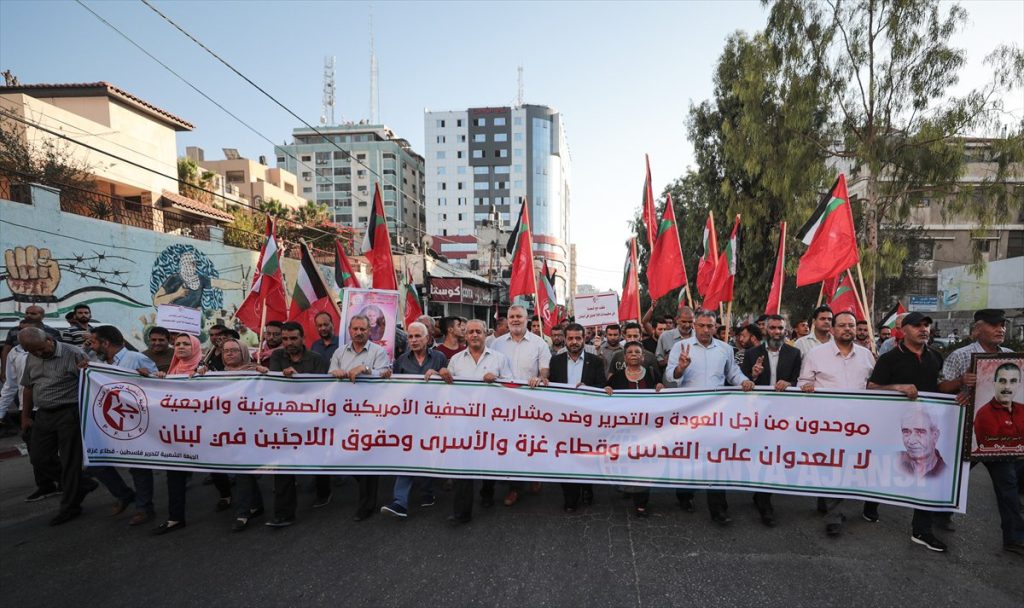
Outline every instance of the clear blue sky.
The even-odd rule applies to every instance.
[[[573,161],[573,241],[579,245],[578,282],[618,289],[628,221],[638,203],[643,177],[643,154],[649,152],[656,190],[682,173],[693,158],[684,123],[690,103],[710,97],[712,69],[726,37],[735,30],[752,31],[762,27],[766,14],[758,1],[713,2],[490,2],[378,2],[372,5],[379,70],[380,118],[423,153],[423,110],[462,109],[470,106],[511,104],[516,99],[516,66],[524,66],[526,102],[550,105],[564,113]],[[369,2],[155,2],[156,5],[306,120],[316,125],[321,112],[322,68],[324,55],[336,55],[336,119],[366,119],[369,105]],[[196,144],[218,159],[222,147],[238,148],[245,157],[272,156],[271,146],[186,86],[73,2],[0,0],[0,69],[10,69],[25,83],[109,81],[197,125],[194,132],[179,135],[179,149]],[[86,1],[90,7],[276,143],[288,141],[297,121],[211,58],[140,3]],[[964,73],[964,86],[978,86],[985,74],[980,59],[998,43],[1024,44],[1024,0],[966,1],[972,24],[955,42],[967,50],[970,67]],[[1019,117],[1024,101],[1011,102]]]

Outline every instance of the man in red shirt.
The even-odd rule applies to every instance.
[[[1000,365],[996,370],[994,376],[995,396],[977,411],[974,423],[975,436],[981,452],[998,447],[1001,451],[1009,448],[1024,455],[1024,405],[1014,399],[1019,395],[1022,372],[1016,364],[1010,362]]]

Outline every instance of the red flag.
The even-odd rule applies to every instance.
[[[335,243],[336,248],[335,253],[335,283],[341,290],[348,287],[357,288],[361,287],[358,279],[344,251],[340,240],[336,240]]]
[[[733,292],[735,276],[737,271],[738,241],[738,230],[740,223],[740,215],[737,215],[729,241],[721,253],[712,278],[708,287],[708,292],[702,304],[704,308],[714,310],[721,303],[733,301]]]
[[[685,286],[687,282],[686,272],[683,261],[680,243],[671,196],[667,194],[665,206],[658,228],[656,239],[647,267],[648,291],[652,300],[657,300],[675,288]]]
[[[865,320],[866,317],[861,306],[850,278],[849,273],[844,273],[841,277],[835,290],[832,294],[830,300],[830,305],[834,315],[843,312],[850,312],[854,314],[857,320]]]
[[[859,251],[856,239],[856,233],[844,175],[840,174],[831,190],[824,196],[808,221],[797,235],[808,247],[800,259],[797,274],[797,287],[803,286],[835,277],[859,262]]]
[[[305,342],[308,349],[318,337],[315,322],[315,316],[321,312],[325,312],[331,316],[335,328],[340,328],[340,316],[332,294],[328,288],[305,242],[302,241],[300,266],[293,291],[288,320],[297,322],[303,326]]]
[[[637,272],[636,251],[636,241],[634,237],[630,242],[630,248],[626,260],[624,271],[624,280],[622,296],[619,306],[618,315],[620,321],[640,320],[641,316],[639,302],[639,284]]]
[[[786,222],[781,222],[779,242],[777,257],[771,288],[765,310],[765,314],[772,315],[776,315],[780,314],[782,293],[783,289],[785,274],[784,270],[786,227]]]
[[[537,290],[534,273],[534,264],[532,248],[532,238],[530,228],[527,200],[523,198],[520,215],[515,228],[512,232],[505,250],[512,255],[512,262],[511,277],[508,296],[510,301],[519,295],[535,295]]]
[[[276,232],[272,218],[268,214],[266,230],[267,239],[260,252],[250,291],[236,313],[236,318],[246,326],[258,334],[262,333],[261,323],[268,321],[284,321],[287,317],[287,306],[280,266],[280,254],[276,240]]]
[[[423,313],[416,288],[414,284],[411,270],[406,266],[406,290],[405,303],[404,326],[407,330],[409,325],[417,320]]]
[[[362,247],[362,252],[368,259],[372,268],[372,288],[377,289],[394,290],[398,289],[390,242],[390,238],[379,183],[375,187],[371,217],[365,232]]]
[[[824,296],[824,300],[825,304],[831,304],[832,297],[836,290],[839,284],[840,276],[836,276],[822,281],[821,291]]]
[[[646,176],[644,184],[642,207],[643,211],[643,221],[645,225],[648,239],[648,251],[653,251],[659,234],[658,225],[653,193],[651,173],[650,168],[649,158],[645,153],[646,171]]]
[[[717,240],[713,219],[713,212],[709,212],[702,238],[702,254],[699,260],[697,282],[697,286],[698,292],[706,298],[718,259]]]

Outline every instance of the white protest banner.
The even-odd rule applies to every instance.
[[[865,499],[932,510],[965,510],[968,469],[959,457],[966,411],[946,396],[923,394],[916,402],[885,392],[817,393],[722,390],[622,391],[609,397],[597,389],[540,388],[458,381],[452,385],[407,377],[351,383],[322,376],[220,374],[174,379],[147,378],[104,366],[92,365],[84,372],[81,391],[83,437],[87,464],[204,471],[381,474],[594,482],[650,486],[729,489]]]
[[[574,295],[574,315],[576,322],[586,327],[595,326],[601,326],[618,323],[618,295],[614,292],[580,295]]]
[[[182,333],[197,336],[201,335],[202,321],[202,310],[175,305],[158,305],[157,310],[156,325],[167,329],[171,334]]]

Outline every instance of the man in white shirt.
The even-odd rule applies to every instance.
[[[817,389],[865,390],[875,364],[875,358],[869,350],[855,344],[856,318],[851,312],[843,311],[833,318],[834,340],[811,350],[802,358],[802,366],[798,384],[803,392],[813,392]],[[842,524],[846,518],[839,508],[843,499],[833,498],[818,499],[818,510],[826,515],[826,533],[832,537],[842,533]],[[863,518],[872,523],[877,521],[877,503],[864,502]]]
[[[448,363],[448,367],[438,372],[429,371],[425,374],[428,380],[436,374],[449,384],[455,379],[466,380],[478,380],[490,383],[501,380],[510,380],[513,373],[509,361],[504,355],[485,346],[485,336],[486,328],[483,322],[478,320],[469,320],[466,327],[467,348],[453,356]],[[457,479],[454,485],[453,513],[447,520],[453,524],[468,523],[472,517],[473,489],[474,479]],[[481,492],[481,506],[486,507],[493,506],[494,480],[484,480]]]
[[[688,306],[679,306],[675,321],[676,323],[676,328],[664,330],[659,337],[655,354],[663,370],[667,365],[669,354],[676,343],[689,338],[693,335],[694,312],[692,308]]]
[[[349,342],[343,347],[339,347],[331,357],[329,373],[336,378],[355,382],[358,376],[390,378],[392,370],[386,351],[379,345],[369,341],[369,321],[366,315],[354,315],[349,322]],[[356,513],[353,519],[358,522],[366,519],[377,512],[378,476],[374,475],[356,475],[359,496]]]
[[[823,344],[827,344],[833,341],[832,329],[833,313],[830,307],[826,305],[822,305],[815,309],[811,319],[813,327],[811,333],[796,340],[794,346],[800,350],[802,359],[806,359],[808,353],[815,348]]]

